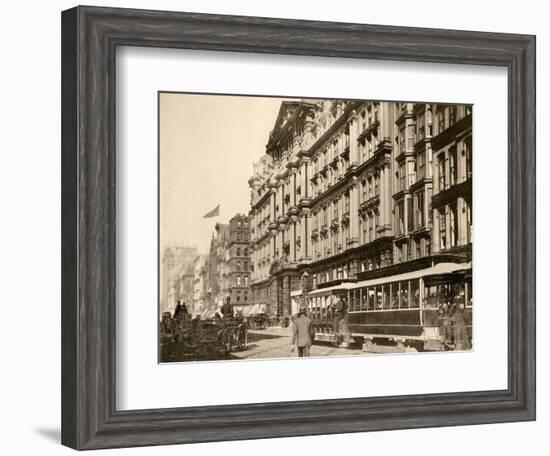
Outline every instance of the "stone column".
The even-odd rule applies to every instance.
[[[297,203],[296,193],[297,185],[297,172],[296,168],[293,167],[291,170],[291,202],[292,206],[296,207]]]
[[[446,249],[450,248],[451,246],[451,242],[450,244],[451,238],[451,213],[448,206],[446,204],[445,208],[446,226]]]
[[[281,180],[280,184],[278,185],[279,199],[279,215],[284,217],[285,213],[284,192],[285,187],[284,182],[284,181]]]
[[[311,185],[310,180],[312,176],[311,173],[310,159],[304,156],[303,161],[302,178],[303,180],[302,195],[305,199],[311,197],[312,192],[311,189]]]
[[[301,261],[305,259],[306,257],[307,242],[306,223],[307,225],[306,221],[307,215],[304,213],[308,210],[303,210],[301,215],[300,234],[301,240],[300,253],[299,253]]]
[[[457,206],[458,228],[458,234],[457,245],[467,245],[467,235],[468,227],[467,214],[467,210],[465,201],[463,197],[459,197],[457,201]]]
[[[437,164],[437,157],[432,155],[432,170],[433,194],[436,194],[443,190],[439,187],[439,170]]]
[[[359,195],[358,182],[357,177],[353,176],[352,179],[352,183],[350,187],[350,218],[349,222],[350,242],[350,248],[359,245],[359,216],[358,212],[359,204]]]
[[[310,210],[304,208],[303,211],[304,216],[302,222],[302,233],[303,231],[302,240],[302,249],[303,253],[302,258],[306,260],[312,257],[312,250],[311,237],[312,225],[310,213]]]
[[[284,276],[282,280],[283,281],[282,300],[283,315],[290,315],[290,277],[288,276]]]
[[[358,156],[358,147],[357,140],[358,134],[357,130],[358,122],[357,114],[354,110],[350,116],[349,128],[350,136],[349,134],[350,146],[350,165],[357,165],[359,161]]]
[[[403,223],[404,233],[408,235],[408,215],[409,211],[408,204],[408,197],[406,194],[403,198],[403,212],[404,210],[403,219]]]
[[[434,209],[433,218],[433,239],[434,251],[436,252],[440,252],[441,250],[440,237],[440,225],[441,223],[440,216],[443,217],[446,215],[440,215],[440,214],[439,210]]]
[[[383,217],[384,225],[391,227],[393,226],[392,219],[392,199],[391,172],[391,168],[389,164],[385,164],[382,169],[383,171],[383,183],[384,184],[380,183],[381,187],[381,208],[383,205],[383,210],[384,214]]]
[[[297,222],[293,221],[289,223],[291,223],[290,230],[290,261],[292,262],[296,262],[297,258],[296,257],[296,223]]]
[[[270,189],[271,193],[270,202],[270,206],[271,220],[273,223],[276,219],[276,208],[275,210],[276,204],[276,188],[277,187],[273,186]]]

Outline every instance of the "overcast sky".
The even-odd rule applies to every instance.
[[[252,174],[252,164],[264,154],[269,132],[273,127],[282,99],[276,98],[179,94],[160,94],[160,247],[171,244],[197,246],[202,253],[207,253],[215,222],[226,223],[236,213],[248,213],[250,201],[248,181]],[[203,215],[212,209],[220,204],[220,217],[204,219]]]

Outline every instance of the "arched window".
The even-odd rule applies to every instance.
[[[241,249],[239,248],[237,248],[236,254],[237,256],[241,256]]]
[[[246,247],[244,250],[244,256],[248,256],[248,250]]]

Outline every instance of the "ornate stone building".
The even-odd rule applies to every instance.
[[[195,258],[193,267],[194,271],[194,275],[193,282],[194,286],[193,293],[193,304],[192,309],[189,309],[192,315],[201,314],[207,306],[208,295],[207,290],[208,281],[207,270],[208,255],[199,255]]]
[[[229,280],[228,267],[230,235],[229,224],[216,223],[215,228],[215,233],[212,237],[206,267],[207,273],[206,282],[206,297],[205,304],[207,309],[215,310],[221,306],[225,298],[229,292]]]
[[[229,222],[228,264],[228,286],[232,304],[240,308],[251,304],[250,293],[250,234],[249,219],[247,215],[236,214]]]
[[[265,304],[272,315],[290,314],[290,291],[302,288],[316,288],[356,279],[358,275],[375,270],[396,272],[395,265],[403,264],[397,269],[408,270],[407,262],[441,253],[456,254],[465,261],[471,259],[471,171],[472,167],[471,108],[466,106],[366,101],[320,100],[283,101],[264,154],[256,164],[250,181],[251,195],[250,223],[252,260],[251,289],[253,302]]]

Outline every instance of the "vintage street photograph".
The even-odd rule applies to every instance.
[[[159,314],[159,362],[266,359],[472,350],[472,328],[472,105],[401,101],[327,99],[158,92],[159,153]]]

